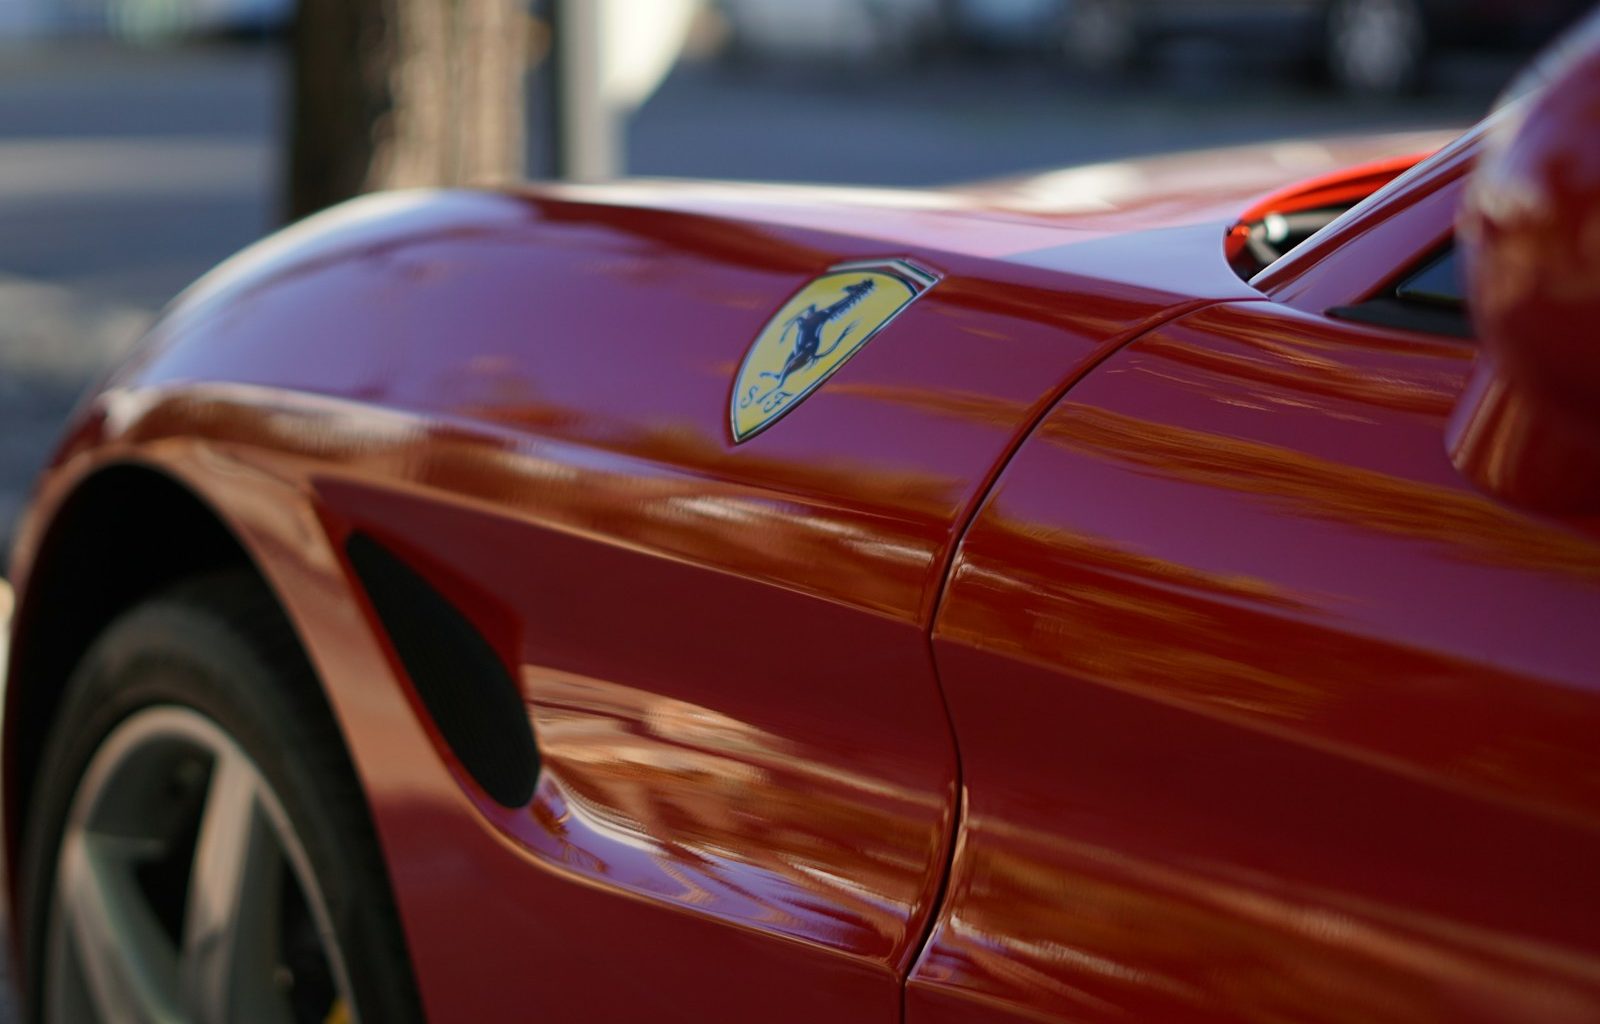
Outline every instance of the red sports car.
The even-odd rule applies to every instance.
[[[1600,1018],[1600,24],[1549,59],[1544,82],[1444,149],[1416,138],[1280,147],[1082,169],[987,189],[919,193],[661,184],[386,195],[353,203],[264,241],[197,284],[79,412],[39,490],[13,559],[18,590],[4,724],[5,843],[21,982],[34,1021],[641,1021],[896,1024],[1125,1021],[1592,1022]]]

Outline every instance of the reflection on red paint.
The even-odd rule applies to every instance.
[[[1445,424],[1470,362],[1455,344],[1398,338],[1258,303],[1207,309],[1131,345],[1059,404],[1007,469],[964,542],[936,629],[936,652],[961,747],[967,817],[946,906],[910,982],[910,1024],[1017,1020],[1370,1021],[1589,1021],[1600,1011],[1600,888],[1592,883],[1600,848],[1599,660],[1600,540],[1578,524],[1538,518],[1498,503],[1455,474],[1444,449]]]

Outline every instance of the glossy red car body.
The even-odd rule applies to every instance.
[[[70,640],[107,613],[95,593],[137,597],[152,566],[183,565],[195,515],[215,516],[280,599],[323,681],[373,811],[429,1019],[898,1022],[1595,1020],[1600,1009],[1600,538],[1591,519],[1531,511],[1455,467],[1445,441],[1478,352],[1471,342],[1327,315],[1385,290],[1447,242],[1482,137],[1470,134],[1247,284],[1227,264],[1225,237],[1239,216],[1296,179],[1317,195],[1375,175],[1370,161],[1416,151],[1425,139],[1255,150],[1078,171],[995,189],[917,194],[657,184],[378,196],[312,220],[250,250],[191,290],[79,414],[40,490],[13,559],[20,596],[4,726],[8,849],[15,838]],[[426,715],[343,553],[355,530],[395,550],[473,621],[519,680],[544,761],[532,802],[507,809],[478,789]],[[764,322],[809,279],[844,260],[910,259],[944,278],[777,426],[735,445],[726,418],[736,370]]]

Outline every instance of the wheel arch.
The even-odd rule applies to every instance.
[[[222,516],[191,488],[165,471],[138,462],[120,462],[100,467],[81,480],[55,508],[37,546],[16,607],[11,652],[4,694],[4,826],[6,863],[13,869],[40,759],[68,680],[88,646],[118,615],[141,600],[181,580],[207,572],[234,570],[251,573],[284,609],[268,578]],[[15,889],[16,872],[8,869],[8,887]]]

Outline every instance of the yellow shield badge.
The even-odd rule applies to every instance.
[[[731,421],[735,443],[745,441],[778,420],[827,379],[883,327],[937,281],[936,274],[902,260],[838,264],[806,286],[776,313],[754,342],[741,367],[732,400]]]

